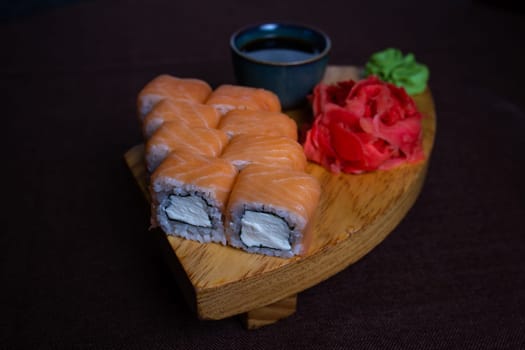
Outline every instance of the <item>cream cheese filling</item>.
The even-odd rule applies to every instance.
[[[202,227],[211,228],[212,224],[209,216],[206,210],[208,204],[200,197],[191,195],[187,196],[170,195],[168,198],[168,202],[164,209],[169,219],[183,222],[192,225]]]
[[[290,230],[286,222],[281,218],[272,214],[261,212],[246,210],[241,220],[240,240],[248,247],[264,247],[282,250],[291,250],[291,245],[289,240],[290,236]]]

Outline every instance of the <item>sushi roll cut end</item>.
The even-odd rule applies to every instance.
[[[226,212],[226,236],[229,244],[251,253],[255,253],[286,258],[306,254],[312,239],[313,229],[312,220],[319,201],[321,189],[318,180],[305,172],[262,165],[251,164],[246,166],[239,174],[231,193]]]
[[[160,226],[165,233],[201,242],[216,242],[225,244],[221,210],[218,203],[213,198],[211,193],[206,193],[191,186],[180,184],[167,184],[156,193],[158,204],[154,206],[154,211],[152,214],[152,227]]]
[[[152,199],[151,218],[152,227],[160,226],[165,233],[200,242],[215,242],[226,244],[226,239],[224,234],[223,211],[237,173],[235,167],[228,162],[220,159],[195,154],[189,151],[178,151],[170,154],[153,173],[151,179],[150,191]]]

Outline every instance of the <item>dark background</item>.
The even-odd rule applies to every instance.
[[[434,1],[324,1],[272,0],[252,3],[238,0],[208,3],[194,1],[2,1],[0,24],[0,86],[2,125],[3,227],[0,234],[0,349],[107,349],[262,348],[449,349],[525,349],[525,231],[524,227],[525,75],[524,52],[525,22],[524,11],[508,2]],[[334,41],[330,64],[363,65],[373,52],[391,46],[410,52],[431,69],[430,85],[435,99],[438,118],[437,138],[425,187],[412,210],[387,239],[362,260],[324,282],[300,294],[297,313],[277,324],[255,331],[245,331],[236,317],[219,321],[199,321],[188,308],[148,231],[148,208],[123,161],[124,152],[142,140],[135,114],[135,97],[142,86],[160,72],[204,79],[214,86],[233,81],[228,45],[229,35],[238,28],[256,22],[280,20],[310,24],[325,30]]]

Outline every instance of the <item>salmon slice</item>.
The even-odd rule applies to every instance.
[[[233,137],[223,151],[220,157],[229,161],[239,169],[241,169],[249,164],[260,164],[304,171],[307,161],[303,149],[299,143],[287,137],[279,136],[241,134]]]
[[[235,135],[244,134],[264,135],[277,136],[282,136],[297,140],[297,125],[293,119],[283,113],[277,112],[262,111],[240,110],[232,110],[221,118],[218,128],[226,132],[230,137]]]
[[[220,86],[212,92],[205,103],[213,106],[223,115],[229,111],[235,109],[262,110],[266,111],[279,112],[281,111],[281,106],[278,97],[272,92],[268,90],[257,88],[225,84]]]
[[[145,117],[143,123],[143,135],[148,138],[165,122],[176,122],[184,124],[190,127],[196,127],[217,128],[220,116],[216,109],[211,106],[187,100],[162,100],[154,106],[154,107]]]
[[[237,174],[236,168],[226,161],[218,158],[208,157],[193,153],[187,150],[172,152],[159,166],[151,176],[150,187],[152,202],[151,210],[152,214],[151,219],[152,227],[160,226],[165,233],[201,242],[215,242],[226,244],[224,232],[223,216],[224,210]]]
[[[187,150],[197,154],[213,157],[219,156],[222,150],[229,140],[227,136],[222,130],[207,128],[191,128],[186,125],[175,122],[165,122],[155,131],[146,143],[145,152],[145,157],[147,168],[150,172],[154,171],[169,153],[173,151]]]
[[[302,171],[252,164],[245,167],[239,174],[230,195],[226,212],[225,224],[227,241],[232,246],[240,248],[249,252],[288,258],[297,255],[306,253],[312,238],[312,227],[311,222],[317,208],[321,192],[321,188],[316,178]]]
[[[138,95],[137,103],[137,107],[140,120],[143,120],[146,114],[150,112],[155,104],[164,99],[178,99],[189,100],[194,102],[203,103],[208,97],[212,90],[208,83],[202,80],[189,78],[180,78],[164,74],[158,76],[145,85]]]

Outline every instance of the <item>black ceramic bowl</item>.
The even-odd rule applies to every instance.
[[[307,26],[296,24],[274,23],[265,23],[244,28],[231,35],[230,44],[235,75],[238,84],[248,86],[263,88],[275,92],[279,98],[283,109],[298,107],[306,101],[306,97],[323,77],[328,61],[331,44],[330,38],[320,30]]]

